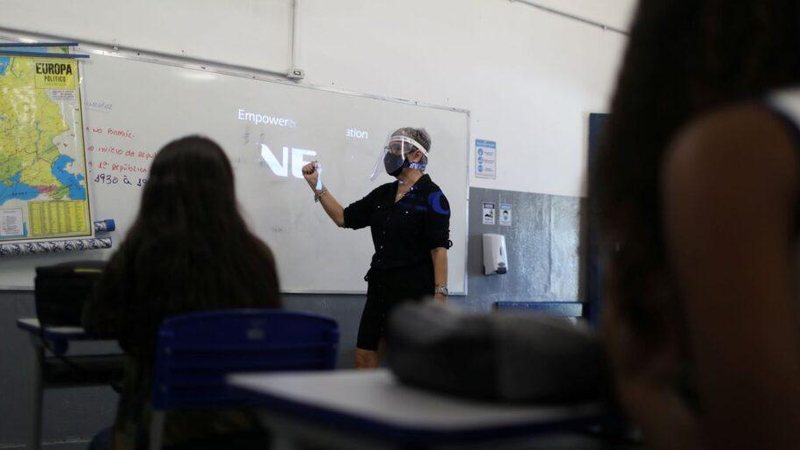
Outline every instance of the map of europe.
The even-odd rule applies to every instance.
[[[86,185],[86,172],[83,144],[80,93],[78,87],[78,64],[75,59],[0,54],[0,240],[22,240],[87,235],[91,235],[89,207]]]

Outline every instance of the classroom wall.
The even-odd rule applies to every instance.
[[[574,196],[584,195],[588,113],[605,111],[625,36],[519,3],[497,0],[420,0],[404,1],[401,8],[387,8],[385,1],[351,0],[342,1],[312,0],[301,2],[298,12],[298,55],[296,64],[306,70],[305,82],[462,108],[470,110],[472,139],[497,140],[497,180],[487,180],[474,177],[474,157],[470,159],[470,186],[484,188]],[[618,16],[628,15],[630,3],[605,1],[608,11],[618,11]]]
[[[636,0],[571,0],[567,1],[561,0],[535,0],[528,3],[538,5],[543,8],[549,8],[564,14],[576,16],[591,21],[602,24],[609,27],[621,30],[627,30],[632,13],[636,4]]]
[[[494,300],[581,300],[581,209],[583,205],[588,113],[605,111],[626,36],[567,16],[573,16],[625,30],[634,0],[543,0],[532,3],[559,10],[558,14],[519,2],[504,0],[326,0],[298,0],[295,64],[305,71],[304,83],[471,110],[471,139],[497,140],[497,179],[475,179],[470,156],[469,296],[452,298],[452,302],[476,310],[488,310]],[[20,448],[26,440],[32,357],[26,337],[15,329],[14,318],[33,315],[33,295],[29,292],[0,292],[0,393],[0,448]],[[44,436],[54,449],[80,445],[95,431],[110,422],[116,396],[107,387],[49,392],[45,396]],[[115,1],[87,1],[81,8],[63,3],[4,0],[0,28],[71,37],[68,28],[52,34],[29,9],[50,3],[50,10],[59,9],[60,21],[51,21],[53,26],[70,26],[61,14],[81,14],[94,24],[108,22],[103,32],[120,28],[120,35],[137,36],[130,30],[139,23],[107,12]],[[364,299],[360,296],[294,295],[285,298],[289,308],[326,314],[336,318],[342,328],[341,367],[352,367],[352,348]],[[197,29],[206,39],[210,33],[217,43],[208,58],[225,58],[227,48],[233,65],[244,54],[264,58],[252,65],[265,68],[286,68],[286,51],[269,52],[269,46],[206,26]],[[203,1],[193,8],[185,1],[182,8],[172,6],[170,19],[185,24],[208,15],[226,16],[224,31],[236,27],[236,16],[261,12],[254,0],[232,5]],[[508,238],[511,273],[492,277],[481,276],[479,239],[482,232],[503,232]],[[483,201],[511,202],[514,209],[513,226],[506,228],[481,224],[479,210]],[[266,29],[286,29],[286,13],[256,21]],[[180,49],[165,44],[161,51],[180,55]],[[143,1],[141,8],[160,8],[160,2]],[[106,13],[93,12],[92,3],[105,7]],[[268,0],[273,7],[280,0]],[[134,45],[123,40],[115,44]]]
[[[470,186],[571,196],[584,195],[585,150],[587,113],[605,111],[625,37],[614,29],[624,28],[632,10],[633,0],[529,1],[564,13],[552,13],[516,0],[406,0],[399,4],[388,0],[297,0],[294,65],[306,71],[302,83],[471,110],[471,137],[498,141],[498,172],[496,181],[471,177]],[[87,0],[78,7],[68,2],[4,0],[0,28],[42,33],[191,58],[273,70],[288,70],[287,52],[275,50],[275,42],[291,47],[289,0],[270,0],[218,3],[211,1],[173,0],[168,8],[159,1]],[[605,30],[586,21],[611,26]],[[159,20],[144,21],[148,13]]]

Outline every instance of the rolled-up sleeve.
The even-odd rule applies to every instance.
[[[448,249],[452,246],[449,236],[450,205],[443,192],[439,190],[435,190],[429,194],[427,200],[428,206],[425,221],[425,236],[427,244],[430,249],[441,247]]]

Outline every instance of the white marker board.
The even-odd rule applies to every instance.
[[[146,179],[151,158],[166,142],[188,134],[203,134],[215,140],[227,151],[234,167],[241,210],[253,231],[270,245],[277,258],[283,292],[358,293],[367,291],[364,279],[374,249],[368,229],[356,231],[339,229],[327,217],[303,179],[297,177],[301,162],[319,158],[323,166],[323,181],[344,206],[360,198],[380,184],[394,180],[384,174],[372,183],[368,178],[389,133],[401,126],[425,127],[430,133],[432,142],[428,172],[448,197],[451,207],[451,239],[454,245],[449,252],[449,287],[454,294],[466,291],[468,116],[467,112],[337,92],[276,81],[266,81],[126,58],[94,55],[82,66],[84,110],[90,198],[95,220],[110,218],[116,220],[115,247],[119,245],[137,212],[141,190],[139,179]],[[107,258],[110,251],[92,251],[81,253],[0,258],[0,286],[7,288],[31,288],[34,267],[70,259]],[[261,157],[266,145],[273,156],[272,167]]]

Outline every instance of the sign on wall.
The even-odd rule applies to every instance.
[[[481,178],[496,179],[496,142],[487,140],[476,139],[475,144],[475,154],[476,158],[475,165],[475,176]]]

